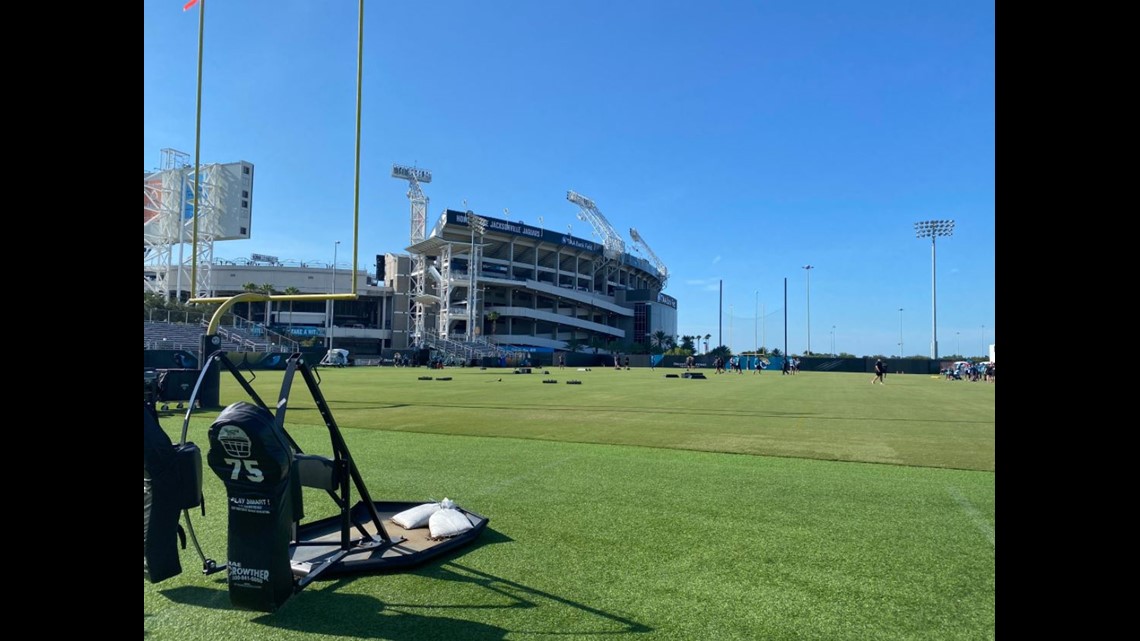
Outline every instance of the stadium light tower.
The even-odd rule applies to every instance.
[[[408,181],[409,188],[406,194],[410,203],[410,243],[413,247],[426,239],[426,219],[430,200],[424,193],[420,184],[431,183],[432,177],[431,171],[413,166],[392,164],[391,177]],[[409,341],[410,345],[422,345],[425,338],[425,297],[428,278],[427,265],[427,258],[423,253],[411,252],[411,271],[409,275],[409,292],[410,296],[408,330],[411,335]]]
[[[329,318],[328,349],[330,353],[334,346],[335,318],[335,300],[329,300]],[[337,254],[341,241],[337,240],[334,244],[334,258],[332,266],[332,281],[330,293],[335,294],[337,267]]]
[[[471,234],[471,252],[468,267],[468,312],[466,340],[470,342],[476,340],[477,336],[475,329],[480,319],[478,314],[477,281],[481,265],[482,247],[482,239],[485,234],[488,223],[487,219],[467,210],[467,218]],[[478,236],[478,243],[475,242]]]
[[[802,267],[807,273],[807,319],[807,354],[811,355],[810,342],[810,270],[815,267],[809,264]]]
[[[930,237],[932,245],[932,324],[931,355],[931,360],[937,360],[938,356],[936,309],[936,237],[952,237],[955,220],[929,220],[914,223],[916,238]]]

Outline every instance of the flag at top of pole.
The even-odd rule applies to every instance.
[[[187,11],[195,6],[198,2],[198,0],[190,0],[183,6],[183,11]]]

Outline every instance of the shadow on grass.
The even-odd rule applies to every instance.
[[[510,537],[487,528],[474,545],[455,550],[409,572],[422,578],[478,587],[506,600],[492,604],[493,598],[467,604],[383,601],[375,597],[343,591],[343,587],[362,580],[383,580],[386,572],[318,582],[291,598],[276,612],[256,616],[251,623],[272,628],[320,635],[400,641],[419,641],[427,639],[457,639],[484,641],[504,639],[510,634],[575,635],[587,634],[596,635],[648,633],[653,629],[627,618],[458,563],[455,559],[481,546],[513,541]],[[550,629],[512,629],[471,619],[487,617],[476,612],[531,610],[568,607],[597,620],[597,625],[571,631],[559,626],[566,618],[554,614],[548,617]],[[217,610],[234,610],[223,578],[221,589],[195,586],[183,586],[162,591],[163,595],[176,603]],[[418,610],[470,611],[472,618],[435,616],[418,613]],[[440,583],[441,593],[454,594],[445,583]],[[576,616],[575,620],[585,622],[592,619]]]
[[[305,603],[288,603],[277,613],[257,617],[251,622],[275,629],[295,631],[311,634],[368,639],[383,639],[395,641],[422,641],[428,639],[469,639],[473,641],[491,641],[505,639],[510,631],[497,626],[467,619],[422,615],[394,609],[374,597],[357,594],[339,593],[335,588],[349,580],[341,580],[331,589],[316,591],[294,597],[304,599]]]
[[[603,629],[583,630],[510,630],[514,633],[553,635],[565,634],[570,635],[634,634],[651,632],[653,628],[621,616],[501,577],[496,576],[449,560],[436,566],[422,569],[417,574],[428,578],[474,584],[507,598],[512,602],[504,606],[481,606],[504,608],[542,608],[541,601],[550,601],[561,606],[569,607],[601,620]],[[389,603],[389,608],[444,607],[464,608],[469,606],[445,606]]]

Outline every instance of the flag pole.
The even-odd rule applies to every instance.
[[[196,106],[195,158],[192,241],[191,297],[197,297],[198,293],[196,281],[197,271],[198,216],[199,208],[200,186],[200,146],[201,124],[204,24],[205,0],[194,0],[184,5],[184,11],[197,4],[199,12]],[[179,213],[180,225],[184,224]]]
[[[356,273],[357,266],[358,244],[360,184],[361,123],[362,95],[363,34],[364,26],[364,0],[359,0],[358,38],[357,77],[356,116],[355,165],[353,227],[353,269],[351,283],[351,294],[357,294]]]

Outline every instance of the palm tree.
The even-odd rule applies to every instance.
[[[725,345],[721,345],[713,349],[710,353],[710,355],[722,357],[726,361],[733,355],[731,349]]]
[[[501,316],[499,312],[495,311],[492,311],[486,314],[487,320],[491,322],[492,326],[492,342],[497,342],[495,339],[497,332],[497,321]]]
[[[288,327],[289,336],[292,337],[293,304],[293,300],[289,300],[289,311],[290,317]],[[296,295],[301,293],[297,287],[290,286],[284,290],[284,294],[289,295]]]
[[[705,349],[706,354],[708,351],[708,342],[711,338],[711,334],[707,334],[705,336],[704,334]]]
[[[669,338],[663,330],[656,330],[650,337],[651,343],[654,347],[663,351],[666,349],[666,345]]]
[[[255,293],[259,291],[259,286],[253,282],[246,282],[242,287],[245,292]],[[252,301],[247,304],[247,319],[251,324],[253,321]]]
[[[591,334],[588,341],[588,346],[594,349],[594,354],[598,353],[600,348],[606,348],[606,339],[602,336],[598,334]]]
[[[695,336],[687,335],[682,337],[682,343],[681,348],[684,350],[688,350],[689,354],[695,353],[694,342]]]
[[[271,300],[266,299],[266,307],[264,324],[267,328],[270,323]],[[269,283],[262,284],[259,289],[260,293],[271,295],[274,293],[273,289],[273,285]]]

